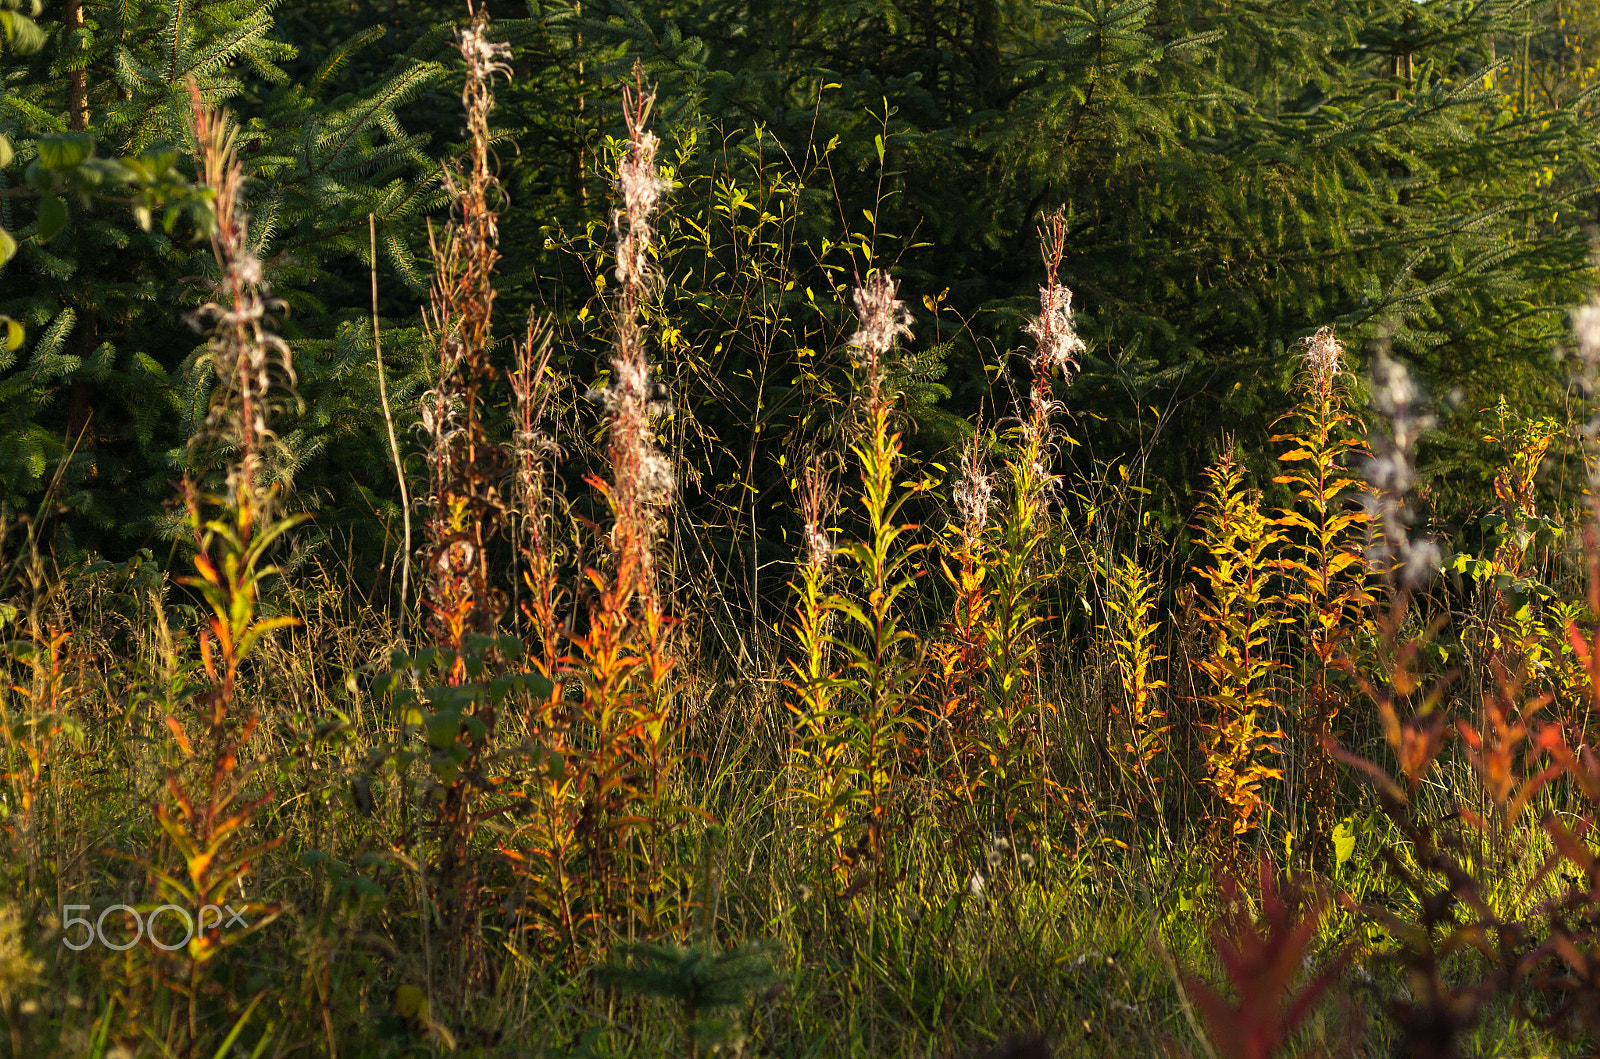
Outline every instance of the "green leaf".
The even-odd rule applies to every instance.
[[[53,170],[62,171],[76,167],[89,158],[93,149],[93,140],[87,133],[75,132],[42,137],[37,142],[39,158],[43,165]]]
[[[427,739],[430,745],[436,748],[444,748],[455,742],[461,725],[461,714],[456,711],[444,711],[427,716],[426,721]]]
[[[39,203],[38,236],[41,241],[47,241],[64,227],[68,219],[68,213],[65,203],[59,196],[51,195],[42,198]]]
[[[1348,819],[1340,823],[1334,830],[1332,837],[1336,861],[1336,868],[1341,867],[1352,858],[1355,849],[1356,839],[1353,824]]]

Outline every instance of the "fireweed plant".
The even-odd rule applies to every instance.
[[[1205,785],[1217,803],[1212,820],[1212,839],[1231,870],[1239,871],[1239,839],[1260,825],[1268,804],[1267,783],[1284,778],[1280,762],[1286,733],[1273,727],[1280,709],[1271,692],[1271,679],[1283,665],[1269,647],[1273,627],[1285,621],[1272,562],[1285,536],[1262,509],[1259,492],[1246,486],[1244,469],[1229,451],[1206,471],[1207,487],[1200,511],[1202,541],[1212,563],[1197,569],[1210,591],[1210,598],[1200,604],[1199,613],[1209,632],[1209,652],[1196,663],[1210,687],[1200,699],[1211,715],[1201,724],[1207,733]]]
[[[1002,429],[1005,487],[987,561],[991,569],[987,655],[979,749],[989,766],[978,775],[992,828],[1011,841],[1019,827],[1041,825],[1052,796],[1052,777],[1041,757],[1046,719],[1055,707],[1043,694],[1038,671],[1039,636],[1046,621],[1045,595],[1053,573],[1045,546],[1058,484],[1054,468],[1064,438],[1057,421],[1056,380],[1070,381],[1085,346],[1072,325],[1072,293],[1059,279],[1067,242],[1067,220],[1059,208],[1044,219],[1037,232],[1046,281],[1039,289],[1039,313],[1023,329],[1034,345],[1028,357],[1027,396],[1015,420]]]
[[[488,974],[476,924],[485,895],[478,862],[468,854],[481,822],[501,815],[498,791],[505,783],[504,766],[491,751],[506,699],[533,696],[550,687],[544,674],[516,669],[521,643],[497,635],[507,596],[491,575],[491,550],[507,519],[502,482],[509,460],[504,448],[490,438],[485,421],[490,387],[498,378],[490,362],[498,233],[495,206],[498,187],[490,165],[489,116],[493,106],[492,80],[508,73],[506,46],[489,39],[487,14],[477,10],[455,40],[466,71],[461,100],[467,121],[468,149],[463,171],[445,176],[454,197],[454,219],[437,238],[430,232],[434,277],[426,323],[438,353],[438,382],[421,400],[420,419],[429,470],[422,593],[432,647],[396,651],[375,690],[390,699],[399,721],[399,740],[375,755],[369,773],[381,763],[408,780],[413,763],[421,762],[420,801],[399,844],[408,859],[420,852],[425,863],[420,879],[427,914],[443,927],[439,938],[452,987],[444,992],[451,1000]]]
[[[304,518],[275,515],[275,496],[260,480],[274,437],[270,425],[275,390],[294,386],[288,346],[276,335],[263,264],[252,252],[243,205],[244,176],[237,152],[237,128],[227,116],[205,106],[192,85],[192,130],[215,215],[210,241],[218,272],[216,298],[194,314],[198,324],[209,325],[207,349],[217,376],[206,430],[194,443],[219,448],[228,460],[223,494],[211,497],[187,479],[182,492],[195,547],[194,574],[180,579],[205,602],[198,643],[202,668],[198,681],[164,720],[177,754],[153,812],[165,840],[147,855],[133,857],[146,870],[154,900],[134,905],[129,920],[171,905],[194,927],[182,944],[168,943],[151,929],[127,931],[139,942],[125,950],[109,976],[116,984],[103,1019],[103,1032],[129,1049],[160,1048],[168,1054],[193,1054],[222,1038],[230,1024],[235,1036],[261,998],[242,998],[211,984],[212,971],[222,954],[268,926],[280,913],[280,903],[249,895],[244,881],[281,840],[260,835],[257,818],[276,796],[256,779],[268,763],[256,734],[261,717],[240,695],[241,673],[272,631],[296,625],[296,618],[259,614],[262,585],[277,573],[267,553]],[[221,993],[221,1024],[212,996]]]
[[[807,550],[798,586],[799,612],[795,630],[804,654],[790,664],[796,676],[789,682],[796,725],[791,783],[814,832],[823,839],[839,881],[852,892],[870,883],[881,889],[895,881],[896,834],[908,824],[906,769],[913,696],[923,667],[904,612],[905,598],[915,585],[917,555],[926,547],[912,537],[917,528],[899,521],[909,499],[932,486],[925,478],[902,486],[895,479],[900,468],[901,440],[890,424],[894,397],[885,384],[898,339],[910,335],[910,318],[891,275],[881,269],[871,272],[853,294],[859,328],[849,341],[857,374],[861,439],[850,446],[861,471],[858,503],[866,535],[863,541],[830,542],[820,519],[827,486],[817,471],[809,472],[802,494]],[[822,581],[830,576],[835,583],[825,592]]]
[[[498,213],[490,87],[508,62],[498,27],[475,15],[456,36],[468,137],[450,181],[454,214],[436,233],[427,336],[435,368],[411,459],[425,532],[413,642],[326,565],[283,576],[300,538],[277,418],[295,382],[247,221],[239,126],[199,105],[192,122],[215,284],[202,313],[212,412],[196,446],[181,594],[153,562],[52,569],[36,523],[0,510],[4,684],[0,686],[0,1039],[15,1054],[75,1056],[673,1054],[962,1055],[1004,1043],[1005,1055],[1587,1054],[1600,1037],[1599,769],[1592,753],[1600,594],[1590,499],[1562,491],[1555,468],[1592,455],[1594,429],[1507,407],[1484,420],[1506,466],[1486,487],[1481,556],[1427,540],[1419,444],[1432,425],[1420,386],[1388,351],[1350,352],[1327,328],[1305,336],[1267,450],[1230,446],[1202,480],[1189,555],[1087,500],[1141,480],[1137,460],[1095,482],[1077,462],[1095,427],[1068,424],[1087,323],[1073,314],[1070,215],[1047,214],[1039,230],[1044,276],[1013,361],[988,367],[1016,387],[1000,416],[933,446],[922,354],[956,313],[946,293],[913,325],[920,276],[886,267],[892,232],[819,233],[811,195],[841,146],[792,163],[765,151],[765,134],[718,144],[700,128],[670,140],[641,70],[624,78],[617,136],[587,156],[611,184],[612,212],[551,247],[581,250],[595,297],[495,331]],[[748,400],[749,449],[713,436],[707,403]],[[1593,394],[1600,310],[1579,312],[1580,396]],[[755,510],[793,495],[784,540],[758,539]],[[723,498],[725,525],[693,524],[684,492]],[[719,344],[755,367],[739,386],[718,378]],[[85,904],[109,944],[77,951]],[[882,162],[892,168],[897,139],[886,113]]]
[[[663,510],[673,495],[673,467],[657,447],[655,422],[670,410],[652,376],[644,320],[660,280],[652,261],[653,219],[671,185],[657,170],[658,137],[647,127],[654,100],[637,72],[622,96],[627,131],[614,182],[619,205],[613,216],[615,299],[612,309],[615,331],[608,384],[589,393],[604,412],[609,473],[588,478],[611,516],[601,565],[584,570],[587,627],[582,631],[560,627],[559,608],[569,602],[558,581],[561,562],[552,528],[560,524],[540,466],[554,442],[538,433],[530,404],[548,400],[545,358],[536,356],[532,330],[521,348],[517,378],[519,481],[529,504],[523,578],[529,596],[524,612],[537,638],[531,667],[551,690],[526,719],[541,752],[520,776],[516,794],[528,808],[500,850],[519,881],[524,929],[577,959],[597,940],[618,932],[630,937],[658,938],[684,924],[663,849],[668,828],[681,811],[669,800],[681,723],[674,710],[673,622],[662,603],[655,555]]]
[[[1357,474],[1364,451],[1361,420],[1348,410],[1352,379],[1346,365],[1346,352],[1331,328],[1322,328],[1304,342],[1300,377],[1301,399],[1295,410],[1283,419],[1294,428],[1271,439],[1290,446],[1276,457],[1283,470],[1272,481],[1293,488],[1295,505],[1277,512],[1275,523],[1283,535],[1284,553],[1277,563],[1290,585],[1284,592],[1284,604],[1297,609],[1301,654],[1294,664],[1298,696],[1292,708],[1296,751],[1290,756],[1291,786],[1301,793],[1287,800],[1288,827],[1314,859],[1326,866],[1338,783],[1337,770],[1321,746],[1334,732],[1342,698],[1336,661],[1349,652],[1353,639],[1370,629],[1371,585],[1365,549],[1368,514],[1354,502],[1365,495],[1366,485]]]
[[[638,72],[622,98],[629,139],[617,171],[616,190],[620,205],[612,217],[618,297],[614,309],[616,331],[609,385],[593,395],[605,411],[610,474],[588,480],[605,502],[612,518],[605,566],[584,571],[591,597],[587,632],[572,635],[568,667],[578,691],[578,725],[586,741],[564,769],[576,778],[573,794],[581,808],[575,831],[581,847],[587,916],[649,935],[660,934],[675,906],[667,889],[659,844],[672,808],[666,801],[679,721],[673,710],[674,655],[670,641],[672,621],[663,609],[656,581],[655,545],[661,508],[671,499],[673,467],[658,449],[653,421],[668,410],[657,394],[645,345],[644,313],[657,280],[651,263],[652,217],[671,184],[657,171],[658,138],[647,126],[654,100]]]

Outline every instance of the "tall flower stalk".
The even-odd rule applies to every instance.
[[[469,149],[464,173],[447,175],[447,186],[456,198],[455,219],[437,241],[429,231],[435,274],[426,322],[440,354],[437,385],[423,397],[421,423],[428,442],[431,481],[426,572],[428,626],[437,644],[458,654],[451,681],[459,684],[466,676],[463,648],[470,633],[493,633],[504,608],[504,596],[491,580],[489,547],[503,523],[505,508],[497,486],[504,463],[503,450],[489,438],[484,420],[484,388],[496,379],[488,354],[492,345],[493,273],[498,261],[498,217],[493,204],[499,185],[490,168],[489,115],[493,106],[492,78],[499,73],[509,77],[509,47],[487,39],[487,14],[480,9],[458,34],[458,48],[467,66],[462,102],[466,114]]]
[[[185,946],[171,950],[146,937],[137,963],[148,961],[147,969],[133,973],[116,998],[131,1022],[146,1019],[150,986],[157,981],[182,999],[186,1018],[169,1018],[164,1036],[168,1052],[198,1053],[202,1036],[201,1009],[212,964],[222,952],[263,928],[280,913],[277,904],[237,896],[255,860],[282,840],[251,841],[255,813],[274,798],[273,791],[252,792],[252,780],[264,763],[247,757],[260,717],[240,696],[241,674],[258,645],[274,630],[298,624],[295,618],[257,616],[262,584],[277,572],[266,553],[304,517],[270,518],[272,496],[259,482],[264,455],[274,440],[269,421],[274,379],[294,380],[287,345],[272,329],[272,302],[261,263],[250,244],[243,202],[244,175],[235,147],[235,128],[225,115],[205,107],[191,85],[193,132],[216,216],[210,239],[219,271],[216,300],[200,308],[195,320],[209,325],[209,353],[218,378],[206,432],[198,438],[232,453],[224,496],[206,497],[186,478],[183,493],[195,544],[194,575],[181,579],[204,599],[206,616],[199,639],[204,681],[188,707],[165,717],[179,763],[167,772],[164,797],[154,808],[156,820],[182,862],[143,861],[158,897],[153,905],[173,905],[185,911],[197,927]],[[205,913],[226,903],[240,914],[226,923]]]
[[[555,732],[546,745],[564,760],[560,775],[538,780],[538,817],[505,850],[518,871],[543,898],[547,930],[570,945],[585,923],[605,927],[628,923],[629,932],[660,933],[666,913],[657,884],[665,868],[657,838],[665,830],[666,792],[674,771],[677,728],[671,705],[675,660],[669,640],[673,622],[663,608],[655,583],[653,553],[659,511],[672,495],[672,467],[656,445],[654,419],[667,407],[657,394],[646,349],[644,314],[657,282],[651,255],[654,216],[671,184],[656,169],[659,139],[647,126],[653,102],[636,67],[634,84],[623,89],[623,111],[629,136],[615,182],[619,206],[613,217],[618,288],[613,313],[615,331],[609,385],[590,394],[607,412],[609,473],[587,479],[610,508],[612,522],[607,563],[586,571],[590,597],[587,631],[571,637],[571,652],[553,660],[552,678],[577,683],[580,700],[559,719],[554,695],[545,705],[545,720]],[[531,613],[554,641],[549,590],[530,575]],[[519,466],[529,471],[536,456],[528,450]]]
[[[616,186],[621,206],[611,218],[616,244],[615,277],[619,285],[614,312],[615,330],[609,386],[596,394],[608,411],[610,477],[598,483],[613,510],[612,545],[619,591],[638,594],[646,607],[656,607],[652,557],[657,512],[670,499],[673,485],[671,464],[656,444],[654,419],[669,410],[653,381],[645,343],[643,312],[659,281],[650,257],[653,236],[652,218],[671,185],[656,169],[660,140],[647,126],[655,96],[643,90],[642,71],[635,69],[635,85],[624,88],[623,108],[629,134],[628,148],[619,165]]]
[[[1047,469],[1053,442],[1052,417],[1057,408],[1053,395],[1054,381],[1058,374],[1070,382],[1072,373],[1079,367],[1077,358],[1087,347],[1075,330],[1072,309],[1073,292],[1061,283],[1059,275],[1065,251],[1067,230],[1065,211],[1059,208],[1045,217],[1038,229],[1041,256],[1046,270],[1046,282],[1039,288],[1040,306],[1039,314],[1023,328],[1035,344],[1029,362],[1032,373],[1023,429],[1024,452],[1033,459],[1026,469],[1037,480],[1031,483],[1037,490],[1045,488],[1050,478]]]
[[[212,215],[210,242],[219,270],[215,299],[200,308],[192,317],[197,325],[208,327],[208,353],[217,379],[205,433],[198,440],[219,443],[233,451],[227,478],[227,494],[236,499],[259,499],[257,488],[264,453],[272,440],[269,400],[275,377],[286,390],[296,385],[289,348],[273,327],[272,314],[282,306],[270,296],[263,264],[249,243],[247,216],[243,208],[244,175],[236,152],[236,128],[226,115],[203,106],[197,86],[191,83],[192,117],[203,183],[211,195]]]
[[[1371,526],[1367,556],[1373,570],[1404,594],[1424,580],[1439,563],[1440,552],[1432,541],[1414,539],[1410,530],[1415,516],[1410,500],[1416,483],[1415,451],[1421,435],[1435,424],[1422,392],[1403,363],[1393,358],[1387,349],[1380,349],[1374,364],[1370,386],[1372,408],[1384,428],[1374,432],[1370,440],[1372,455],[1366,465],[1366,478],[1372,488],[1364,499]]]
[[[491,547],[505,523],[506,505],[500,487],[507,460],[503,448],[490,438],[485,421],[490,388],[498,378],[489,358],[493,342],[494,271],[498,262],[497,181],[491,168],[489,119],[494,103],[492,84],[495,75],[509,76],[509,46],[489,40],[487,12],[477,9],[456,40],[466,73],[461,99],[469,146],[462,172],[446,174],[446,187],[455,197],[454,218],[438,239],[429,229],[435,272],[425,324],[438,350],[438,379],[422,400],[421,425],[427,439],[430,474],[424,589],[427,627],[446,662],[439,677],[446,687],[426,692],[433,709],[424,725],[429,743],[438,845],[431,865],[433,889],[446,916],[446,940],[454,949],[462,988],[484,964],[473,924],[480,908],[481,884],[467,851],[482,816],[479,804],[500,782],[486,767],[499,721],[499,699],[469,683],[487,666],[501,668],[503,651],[490,645],[505,607],[505,596],[491,574]]]
[[[1038,230],[1040,252],[1046,275],[1040,290],[1040,313],[1023,328],[1034,344],[1027,360],[1031,371],[1028,402],[1015,429],[1006,462],[1009,487],[1002,500],[990,560],[992,571],[984,743],[990,763],[985,783],[995,816],[994,829],[1015,830],[1020,812],[1034,813],[1047,800],[1023,795],[1029,788],[1050,783],[1042,758],[1042,721],[1054,707],[1041,696],[1037,672],[1038,628],[1044,620],[1040,605],[1051,575],[1043,549],[1048,530],[1048,502],[1056,480],[1053,468],[1059,439],[1054,392],[1058,375],[1069,382],[1085,344],[1077,334],[1072,312],[1072,293],[1059,279],[1065,254],[1067,229],[1064,211],[1059,208],[1044,218]]]
[[[1282,598],[1275,592],[1274,557],[1284,540],[1283,531],[1261,509],[1259,492],[1245,486],[1245,470],[1229,450],[1205,472],[1209,484],[1200,511],[1201,538],[1212,564],[1194,568],[1211,590],[1199,611],[1211,642],[1208,654],[1195,663],[1212,690],[1199,698],[1214,711],[1204,725],[1212,734],[1205,748],[1207,768],[1204,781],[1218,802],[1212,821],[1212,843],[1229,871],[1238,872],[1243,854],[1239,839],[1262,824],[1268,804],[1267,782],[1284,779],[1282,768],[1268,764],[1268,755],[1281,756],[1284,732],[1268,727],[1279,706],[1269,693],[1269,679],[1282,667],[1269,646],[1273,627],[1288,620],[1281,616]]]
[[[870,273],[853,293],[859,328],[848,341],[857,371],[857,408],[865,422],[862,438],[850,448],[860,465],[859,515],[864,524],[863,538],[820,548],[817,515],[822,482],[813,479],[801,495],[808,514],[808,557],[801,567],[797,632],[806,656],[792,663],[790,707],[797,717],[792,774],[793,792],[807,809],[813,831],[825,837],[835,874],[853,892],[873,882],[881,889],[893,878],[891,828],[905,815],[899,812],[905,735],[919,671],[914,636],[904,623],[902,597],[914,586],[919,545],[909,538],[916,527],[900,521],[907,502],[931,483],[897,484],[902,442],[890,425],[896,394],[888,388],[890,361],[900,336],[910,335],[910,319],[892,275],[880,270]],[[823,583],[830,568],[838,573],[833,584]]]
[[[1366,450],[1359,436],[1363,423],[1347,409],[1349,376],[1344,364],[1345,350],[1331,328],[1324,327],[1304,342],[1299,403],[1285,418],[1294,428],[1271,439],[1289,446],[1276,458],[1282,469],[1273,481],[1293,488],[1295,505],[1277,512],[1276,524],[1284,532],[1283,557],[1276,562],[1291,578],[1283,601],[1298,610],[1304,645],[1304,696],[1296,713],[1297,735],[1291,767],[1298,769],[1304,795],[1286,799],[1291,829],[1320,864],[1328,861],[1337,779],[1335,764],[1322,747],[1333,734],[1342,696],[1335,680],[1338,659],[1368,619],[1372,598],[1363,550],[1370,514],[1353,500],[1366,499],[1367,491],[1351,466]]]

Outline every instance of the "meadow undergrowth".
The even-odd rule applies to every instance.
[[[469,151],[449,180],[455,212],[433,237],[434,287],[426,318],[437,380],[416,411],[421,525],[415,599],[362,595],[333,565],[294,567],[304,516],[289,515],[271,423],[295,387],[263,264],[252,255],[233,123],[195,98],[192,142],[214,217],[215,298],[198,316],[216,374],[202,447],[218,474],[178,491],[193,538],[169,571],[149,560],[57,567],[30,517],[0,522],[6,679],[0,691],[0,1015],[10,1053],[66,1056],[741,1055],[1507,1055],[1592,1050],[1600,1033],[1600,767],[1590,746],[1600,655],[1600,559],[1589,501],[1554,489],[1541,471],[1557,453],[1593,462],[1592,430],[1497,409],[1491,435],[1505,448],[1484,555],[1446,553],[1419,531],[1416,442],[1430,424],[1419,386],[1381,349],[1365,382],[1331,328],[1305,337],[1270,449],[1255,459],[1221,435],[1186,537],[1164,542],[1134,510],[1142,468],[1082,466],[1070,387],[1086,347],[1074,326],[1068,215],[1041,218],[1039,308],[995,362],[996,410],[945,455],[918,444],[914,400],[922,326],[877,241],[854,234],[813,245],[797,234],[805,198],[762,161],[702,203],[652,126],[655,99],[637,68],[619,93],[626,133],[596,155],[615,177],[610,221],[561,239],[595,268],[597,331],[577,337],[535,314],[509,338],[494,318],[499,209],[489,115],[506,56],[481,12],[459,33]],[[718,447],[695,418],[708,345],[737,338],[768,350],[773,401],[811,402],[771,468],[744,452],[719,567],[678,497],[708,486],[694,456]],[[793,538],[781,561],[739,536],[756,503],[788,504]],[[600,334],[606,345],[586,361],[562,350]]]

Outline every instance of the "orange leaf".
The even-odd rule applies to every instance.
[[[192,745],[180,723],[175,717],[169,714],[165,719],[166,724],[173,734],[180,747],[186,755],[192,757],[193,753]]]

